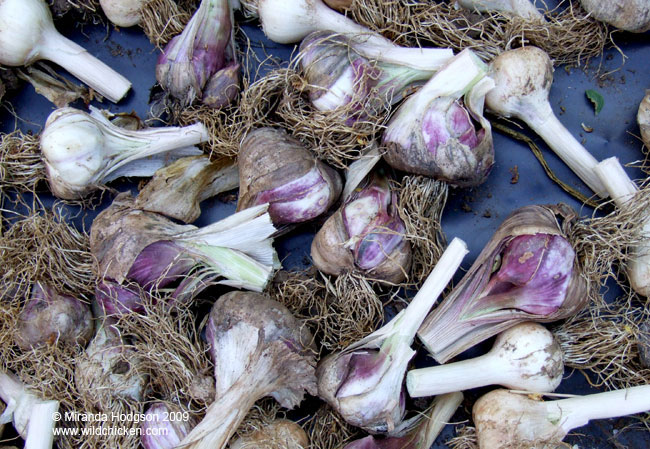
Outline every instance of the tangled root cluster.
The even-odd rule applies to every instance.
[[[557,64],[577,64],[601,54],[610,39],[607,26],[588,16],[576,0],[564,0],[554,9],[545,13],[546,22],[538,22],[497,13],[478,14],[454,7],[454,2],[434,2],[423,0],[404,2],[396,0],[355,0],[351,6],[349,14],[355,21],[386,36],[402,45],[412,45],[452,47],[456,52],[469,47],[487,61],[504,51],[524,45],[534,45],[544,49]]]

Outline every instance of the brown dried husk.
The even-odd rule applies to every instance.
[[[466,425],[462,425],[456,428],[456,436],[452,438],[446,442],[447,446],[453,449],[478,449],[478,443],[476,435],[476,429],[472,426]]]
[[[19,129],[10,133],[0,135],[0,190],[8,188],[16,189],[21,192],[32,192],[36,191],[38,184],[46,179],[45,167],[42,161],[38,136],[22,133]]]
[[[93,294],[95,279],[92,274],[95,260],[89,250],[89,237],[85,232],[77,230],[66,222],[72,218],[66,214],[57,203],[51,209],[46,209],[35,201],[31,206],[23,203],[26,212],[17,212],[13,210],[2,210],[3,217],[9,225],[0,237],[0,252],[3,268],[0,278],[1,291],[17,291],[19,296],[24,296],[34,282],[41,281],[51,286],[59,292],[77,297],[88,298]]]
[[[587,379],[593,386],[613,389],[648,384],[650,380],[650,369],[642,367],[639,357],[638,344],[639,327],[650,319],[650,311],[647,306],[637,303],[632,296],[617,299],[613,304],[590,308],[579,315],[556,327],[553,331],[564,353],[564,362],[567,367],[588,371]]]
[[[403,2],[396,0],[354,0],[347,14],[357,22],[388,37],[405,46],[421,45],[425,46],[452,47],[456,52],[469,47],[487,61],[504,51],[527,44],[543,48],[557,64],[578,64],[600,54],[611,39],[607,26],[590,17],[575,0],[562,0],[556,9],[545,13],[547,24],[496,13],[477,15],[462,9],[455,9],[452,2],[432,2],[425,0]]]
[[[277,274],[268,293],[275,300],[283,304],[298,318],[304,321],[314,336],[320,353],[329,352],[343,349],[374,331],[384,318],[383,303],[373,289],[373,284],[368,280],[350,273],[335,277],[324,275],[313,269],[308,271],[296,272],[282,271]]]
[[[399,193],[398,204],[398,212],[406,227],[406,239],[410,242],[412,251],[412,261],[408,285],[417,288],[421,286],[435,266],[446,246],[446,239],[441,226],[441,220],[448,196],[448,187],[446,183],[422,176],[405,176],[399,183],[395,182],[393,188]]]
[[[130,342],[130,346],[134,349],[141,361],[137,367],[149,378],[147,393],[150,399],[161,398],[182,406],[183,410],[198,416],[214,401],[214,384],[213,369],[207,350],[200,337],[200,326],[194,312],[190,309],[191,303],[169,305],[164,297],[155,292],[151,295],[143,293],[141,300],[145,312],[124,314],[118,317],[117,325],[120,329],[124,338]]]

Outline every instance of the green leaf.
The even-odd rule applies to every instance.
[[[599,115],[598,114],[602,109],[604,105],[604,99],[602,95],[596,91],[590,89],[585,92],[586,95],[589,100],[593,103],[594,107],[595,115]]]

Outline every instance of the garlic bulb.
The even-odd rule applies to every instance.
[[[239,155],[240,196],[237,207],[240,211],[259,204],[270,203],[269,213],[275,225],[293,224],[311,220],[325,213],[339,197],[342,189],[342,182],[337,172],[319,160],[299,142],[291,137],[283,130],[271,128],[261,128],[251,131],[241,143]]]
[[[259,294],[248,292],[230,292],[220,297],[211,309],[206,330],[206,337],[209,342],[215,368],[216,400],[209,406],[203,419],[181,442],[180,446],[189,449],[223,449],[256,401],[270,395],[286,408],[293,408],[301,402],[306,391],[314,395],[316,391],[312,336],[301,321],[292,316],[286,307]]]
[[[26,350],[37,346],[59,342],[84,346],[89,342],[93,334],[92,314],[88,305],[70,296],[59,294],[46,284],[37,283],[33,286],[30,299],[26,301],[25,308],[20,312],[16,337],[16,342],[22,349]]]
[[[124,77],[99,60],[88,53],[85,49],[58,33],[53,24],[51,14],[46,3],[42,0],[1,0],[0,5],[0,64],[11,66],[19,66],[28,65],[40,59],[51,60],[67,70],[86,84],[111,101],[116,102],[123,98],[131,87],[131,83]]]
[[[538,323],[526,322],[517,325],[499,334],[490,352],[477,358],[409,371],[407,375],[407,386],[410,397],[430,396],[496,384],[516,389],[539,392],[552,392],[559,386],[564,370],[563,355],[559,345],[551,332]]]
[[[589,299],[586,294],[587,284],[579,270],[579,260],[559,225],[558,220],[570,220],[575,213],[566,207],[526,206],[515,211],[501,224],[469,270],[446,298],[429,315],[418,332],[419,337],[437,362],[443,363],[467,349],[523,321],[550,322],[571,316],[581,310]]]
[[[384,158],[392,167],[411,173],[420,174],[463,187],[476,186],[485,181],[494,163],[494,151],[490,123],[483,116],[483,101],[486,94],[494,85],[490,78],[486,78],[487,66],[470,50],[464,50],[449,61],[419,90],[404,101],[390,120],[382,138],[382,146],[387,149]]]
[[[522,120],[545,141],[548,145],[584,183],[602,198],[607,198],[607,192],[593,170],[598,162],[576,139],[555,116],[548,99],[553,80],[553,66],[550,58],[546,52],[536,47],[528,46],[503,52],[491,62],[489,76],[495,81],[495,87],[486,94],[485,104],[488,109],[504,117],[514,117]]]
[[[334,214],[328,218],[316,235],[311,246],[311,255],[315,267],[328,274],[338,275],[348,271],[358,271],[376,279],[397,283],[405,279],[411,264],[411,247],[405,236],[406,228],[396,209],[397,197],[390,189],[387,179],[375,174],[362,186],[357,188],[354,192]]]
[[[596,0],[580,0],[581,6],[596,19],[602,21],[622,30],[637,33],[643,33],[650,30],[650,3],[646,0],[610,0],[606,1]]]
[[[90,114],[73,108],[60,108],[51,113],[47,120],[40,139],[40,143],[50,188],[55,196],[66,199],[78,199],[97,189],[100,184],[125,176],[150,176],[161,167],[180,157],[202,154],[194,145],[207,141],[209,137],[206,127],[199,123],[185,127],[150,128],[136,131],[129,130],[115,126],[97,110],[92,108]]]
[[[130,27],[139,24],[142,18],[141,13],[141,8],[145,5],[147,0],[99,0],[100,5],[107,18],[115,25],[123,27]]]

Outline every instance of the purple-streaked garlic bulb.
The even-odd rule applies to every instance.
[[[452,291],[429,315],[418,332],[419,338],[438,362],[443,363],[467,349],[523,321],[550,322],[571,316],[581,310],[588,300],[586,282],[580,272],[579,261],[574,250],[559,225],[559,220],[570,220],[574,212],[565,207],[527,206],[515,211],[501,224],[469,270]]]
[[[398,102],[407,94],[408,89],[429,79],[440,66],[433,67],[429,70],[414,69],[406,65],[383,62],[380,54],[375,60],[364,56],[356,50],[357,42],[349,36],[339,34],[329,31],[319,31],[310,34],[301,42],[299,59],[301,71],[309,85],[309,98],[315,109],[322,111],[330,111],[348,107],[348,123],[367,118],[367,114],[386,113],[389,106]]]
[[[141,423],[142,434],[141,443],[144,449],[173,449],[177,447],[185,436],[187,435],[196,424],[195,419],[187,412],[179,411],[171,407],[165,402],[160,401],[152,403],[145,413],[145,418]]]
[[[235,214],[215,223],[200,228],[190,225],[179,225],[161,215],[136,209],[134,205],[134,200],[128,192],[115,197],[113,204],[100,213],[93,222],[90,235],[91,251],[98,261],[98,274],[102,280],[97,290],[97,299],[108,312],[143,311],[138,289],[153,290],[166,288],[171,290],[170,300],[180,301],[194,297],[212,281],[241,288],[262,291],[279,263],[270,238],[275,229],[266,210],[267,205],[260,205]]]
[[[467,251],[467,247],[463,241],[455,237],[451,242],[422,286],[408,306],[382,327],[366,337],[356,342],[339,352],[332,353],[320,360],[316,373],[318,380],[318,394],[349,423],[365,430],[370,433],[393,433],[399,430],[405,414],[405,398],[404,379],[407,367],[415,352],[411,347],[417,331],[430,309],[453,276]]]
[[[406,172],[424,175],[461,187],[476,186],[485,181],[494,163],[494,151],[490,124],[483,116],[483,101],[486,94],[493,86],[493,82],[487,77],[487,66],[468,48],[449,61],[419,90],[404,101],[390,120],[382,138],[382,144],[386,149],[384,159],[393,167]]]
[[[316,267],[325,273],[337,275],[350,271],[359,271],[371,277],[393,283],[400,282],[406,278],[411,262],[411,247],[405,236],[405,226],[397,210],[397,194],[391,191],[387,178],[379,175],[373,175],[362,186],[357,188],[345,201],[343,205],[326,221],[313,240],[311,248],[311,256]]]
[[[158,59],[156,67],[156,79],[167,92],[184,106],[191,104],[196,97],[201,98],[204,87],[210,78],[219,70],[224,67],[227,59],[228,46],[231,42],[232,28],[231,13],[228,0],[202,0],[198,8],[180,35],[174,37],[166,46],[163,52]]]
[[[339,175],[336,171],[320,161],[298,141],[291,137],[283,130],[272,128],[261,128],[251,131],[241,143],[239,155],[240,193],[237,209],[240,211],[259,204],[270,203],[269,212],[274,225],[294,224],[309,221],[325,213],[339,197],[342,189],[342,183]]]
[[[89,306],[74,297],[58,293],[51,287],[44,283],[37,282],[32,288],[31,296],[26,302],[24,307],[21,311],[18,320],[18,327],[15,337],[16,343],[24,350],[43,345],[51,345],[60,342],[66,344],[77,344],[84,347],[92,337],[94,328],[92,318],[92,313]]]
[[[212,307],[208,320],[206,334],[214,364],[216,385],[216,401],[209,406],[203,419],[181,442],[181,447],[192,449],[204,448],[223,449],[256,401],[270,395],[286,408],[295,408],[302,400],[305,393],[316,394],[316,379],[314,373],[314,351],[312,337],[303,322],[293,317],[285,306],[262,295],[249,292],[231,292],[220,297]]]
[[[239,95],[241,87],[241,65],[238,63],[232,63],[218,71],[209,79],[203,90],[201,102],[205,105],[214,108],[222,108],[232,103]]]
[[[141,402],[147,378],[141,366],[142,360],[134,349],[124,342],[118,328],[107,320],[99,328],[95,336],[86,349],[85,353],[79,357],[75,366],[75,385],[79,391],[101,409],[109,406],[116,399],[126,399]]]

